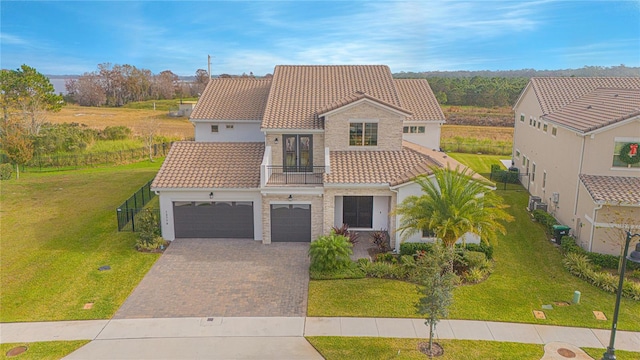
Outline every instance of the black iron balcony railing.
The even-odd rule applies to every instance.
[[[324,166],[267,166],[267,184],[270,185],[293,184],[323,184],[323,175],[325,168]]]

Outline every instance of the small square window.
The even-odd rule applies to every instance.
[[[418,133],[425,133],[425,127],[423,126],[419,126],[418,129]]]
[[[552,135],[555,136],[557,135],[557,127],[553,126],[552,129]]]
[[[219,126],[217,125],[211,125],[211,132],[214,133],[218,133],[219,131]]]
[[[520,121],[523,122],[524,122],[525,118],[525,116],[523,113],[520,117]]]
[[[233,129],[234,127],[235,126],[231,124],[227,124],[226,127],[226,129]]]
[[[403,133],[407,133],[409,132],[409,128],[408,126],[404,126],[403,129]]]

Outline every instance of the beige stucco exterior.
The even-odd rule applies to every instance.
[[[591,132],[583,133],[545,119],[535,94],[529,84],[515,107],[515,121],[513,159],[522,174],[529,174],[522,177],[523,185],[528,188],[531,195],[538,196],[548,205],[548,211],[562,224],[570,226],[580,245],[587,250],[604,253],[616,253],[620,251],[611,247],[604,232],[587,220],[602,211],[580,182],[579,174],[611,176],[640,176],[640,168],[613,167],[614,143],[622,138],[626,141],[640,141],[640,118],[638,117],[607,126]],[[615,207],[618,212],[630,213],[637,211],[632,207]],[[553,135],[554,127],[557,133]]]

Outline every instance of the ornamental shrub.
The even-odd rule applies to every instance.
[[[485,254],[481,252],[471,251],[465,251],[463,254],[463,259],[466,263],[470,269],[479,268],[483,267],[481,266],[486,266],[486,261],[487,259]]]
[[[2,163],[4,164],[0,164],[0,180],[9,180],[12,178],[13,172],[13,165],[12,165],[8,163]]]
[[[137,225],[140,231],[136,246],[137,250],[152,250],[160,248],[166,244],[161,237],[161,233],[158,224],[158,219],[154,212],[148,208],[143,210],[141,215],[139,216],[138,225]]]
[[[553,226],[558,224],[557,220],[550,214],[545,211],[540,209],[535,209],[532,213],[535,220],[544,226],[547,233],[549,234],[553,234]]]
[[[327,236],[321,236],[310,244],[309,254],[311,261],[310,269],[312,270],[326,272],[332,272],[347,267],[351,263],[350,256],[353,253],[352,246],[347,237],[333,233]]]
[[[417,252],[431,252],[433,245],[433,243],[411,243],[405,242],[400,245],[400,255],[416,255]]]

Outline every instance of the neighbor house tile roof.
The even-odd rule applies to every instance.
[[[190,117],[193,120],[262,120],[269,93],[271,83],[271,79],[237,78],[219,78],[210,80],[193,111]]]
[[[428,156],[404,146],[403,150],[397,151],[330,151],[330,173],[324,174],[324,184],[388,184],[392,186],[408,182],[421,174],[431,174],[430,166],[442,166]]]
[[[640,89],[640,77],[532,77],[530,82],[541,107],[543,114],[550,114],[588,94],[596,89],[601,88],[634,89]]]
[[[399,108],[403,107],[388,66],[378,65],[330,66],[298,66],[280,65],[275,67],[272,84],[261,127],[269,129],[323,129],[323,125],[318,116],[318,111],[360,92]]]
[[[197,189],[228,188],[258,188],[260,184],[260,167],[264,151],[264,142],[231,143],[191,142],[176,142],[172,146],[170,151],[152,184],[151,189],[178,189],[182,188]]]
[[[400,96],[403,107],[412,111],[413,115],[411,121],[445,121],[445,117],[438,102],[435,97],[426,79],[395,79],[394,81]]]
[[[614,204],[633,205],[640,206],[640,177],[610,176],[601,176],[581,174],[580,179],[586,188],[593,200],[597,203]]]
[[[543,117],[549,120],[581,132],[587,132],[640,115],[640,89],[626,89],[598,88],[556,111]]]

